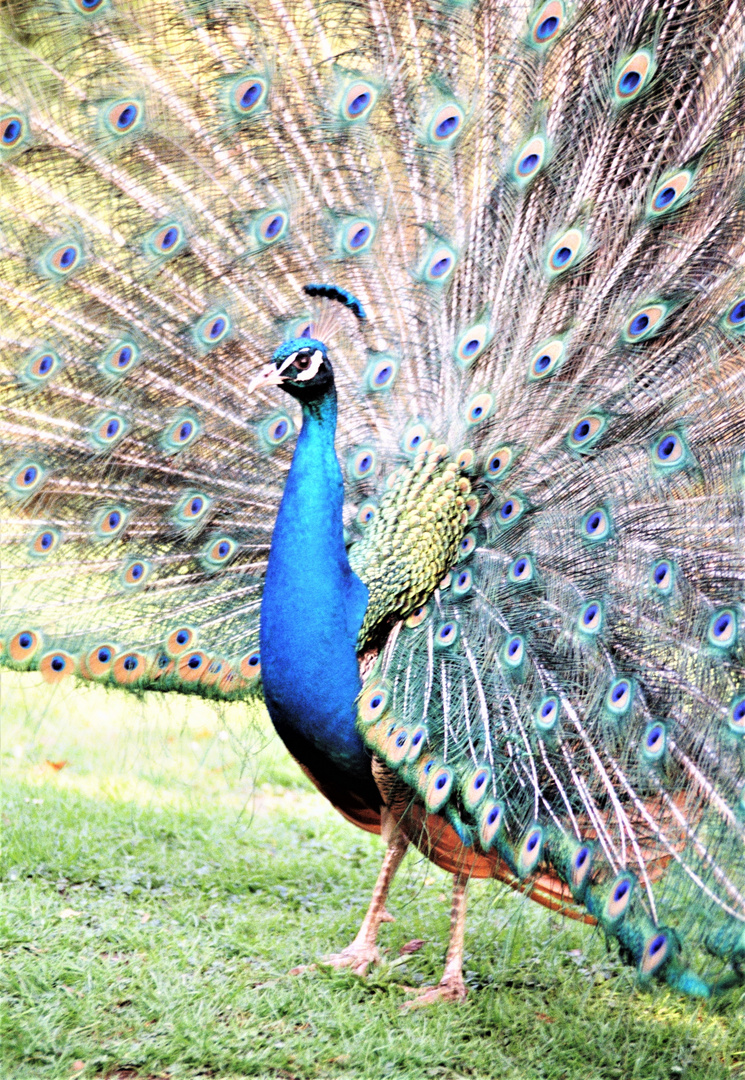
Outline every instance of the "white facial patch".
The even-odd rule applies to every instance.
[[[319,350],[314,350],[310,360],[310,364],[308,368],[299,372],[297,376],[297,381],[307,381],[315,377],[323,361],[323,353]]]

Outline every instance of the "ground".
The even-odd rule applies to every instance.
[[[473,885],[466,941],[467,1003],[404,1014],[405,988],[438,981],[447,941],[449,880],[415,854],[408,855],[388,904],[396,922],[382,926],[383,961],[368,980],[326,969],[292,977],[288,971],[350,941],[362,916],[382,857],[381,841],[346,824],[311,788],[271,734],[261,711],[232,707],[218,714],[201,702],[152,696],[141,700],[64,684],[51,695],[35,676],[3,676],[4,863],[2,1056],[4,1080],[182,1077],[259,1078],[493,1078],[499,1080],[731,1080],[745,1076],[745,990],[708,1003],[685,1000],[663,986],[642,990],[595,930],[561,920],[490,882]]]

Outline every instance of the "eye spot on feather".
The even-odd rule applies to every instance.
[[[737,617],[734,608],[723,608],[714,612],[709,621],[708,638],[710,643],[714,646],[721,649],[728,649],[735,643],[737,636]]]
[[[479,358],[492,340],[487,324],[482,321],[461,331],[456,339],[453,351],[454,357],[462,367],[467,368]]]
[[[360,697],[358,711],[360,719],[363,723],[368,724],[375,722],[385,715],[388,707],[389,698],[387,689],[379,684],[365,689]]]
[[[197,635],[195,630],[187,626],[182,626],[170,632],[167,637],[165,643],[165,650],[170,656],[175,658],[181,655],[196,644]]]
[[[571,869],[570,886],[575,896],[579,896],[582,892],[591,872],[593,863],[593,853],[591,848],[587,845],[583,844],[575,851],[571,861]]]
[[[567,437],[567,444],[569,448],[581,453],[588,451],[595,445],[607,427],[607,418],[596,414],[589,414],[582,417],[574,424]]]
[[[512,583],[519,584],[525,584],[533,580],[535,571],[532,559],[529,555],[520,555],[511,564],[508,571],[508,578]]]
[[[15,666],[24,666],[31,663],[42,647],[43,640],[41,634],[29,629],[25,629],[18,632],[13,636],[8,644],[7,650],[9,659]]]
[[[356,123],[368,119],[378,99],[378,90],[373,84],[363,80],[357,79],[347,85],[340,100],[338,113],[341,120],[346,123]]]
[[[516,870],[519,877],[524,878],[534,871],[541,859],[544,838],[542,828],[536,825],[528,831],[517,852],[516,865]]]
[[[55,684],[75,673],[75,658],[64,651],[57,651],[46,654],[39,660],[39,671],[46,683]]]
[[[37,557],[45,557],[52,553],[59,545],[61,538],[59,530],[49,527],[43,529],[35,534],[29,545],[29,551],[32,556]]]
[[[542,699],[537,708],[534,717],[536,726],[541,732],[546,733],[553,730],[557,725],[560,713],[558,700],[554,695],[549,695]]]
[[[37,462],[27,460],[16,465],[13,470],[9,483],[11,494],[25,498],[31,496],[40,489],[47,475],[41,465]]]
[[[474,396],[468,403],[466,407],[466,420],[471,425],[475,425],[480,423],[487,418],[491,413],[493,405],[493,396],[485,391]]]
[[[62,368],[62,362],[58,354],[49,348],[41,351],[32,353],[23,363],[19,373],[20,381],[29,388],[34,388],[46,384]]]
[[[591,601],[582,606],[578,619],[578,628],[584,634],[590,636],[597,636],[603,628],[604,616],[603,607],[599,601]]]
[[[438,627],[435,633],[435,645],[441,648],[448,648],[452,646],[457,642],[459,634],[458,628],[458,624],[451,620],[443,623]]]
[[[402,444],[404,450],[410,454],[418,454],[422,445],[426,441],[428,434],[428,429],[422,422],[415,422],[407,427],[403,437]]]
[[[106,413],[99,416],[94,423],[89,433],[90,442],[95,449],[110,449],[117,445],[124,437],[128,430],[127,421],[122,417],[112,413]]]
[[[474,494],[466,496],[465,503],[465,507],[469,523],[475,520],[480,510],[481,506],[479,498]]]
[[[105,9],[108,5],[107,0],[69,0],[70,7],[77,13],[89,16],[96,14]]]
[[[469,447],[465,447],[456,455],[456,459],[458,468],[461,472],[466,472],[473,468],[476,458],[474,450]],[[469,511],[469,517],[474,518],[479,508],[478,498],[474,495],[465,500]],[[471,499],[476,501],[475,508],[471,511],[469,504]]]
[[[671,940],[668,934],[663,932],[656,932],[645,944],[639,967],[641,975],[648,977],[659,971],[672,953]]]
[[[9,113],[0,116],[0,154],[3,151],[15,150],[22,144],[27,134],[27,126],[24,118],[19,114]]]
[[[641,49],[623,62],[617,71],[614,86],[614,93],[616,104],[622,105],[636,98],[648,83],[653,71],[653,61],[652,54],[646,49]]]
[[[663,559],[655,562],[652,567],[650,574],[650,585],[654,591],[664,595],[670,595],[674,583],[675,573],[675,568],[673,563],[667,559]]]
[[[209,657],[204,653],[200,651],[195,651],[186,653],[180,657],[176,666],[176,671],[178,675],[184,682],[188,683],[199,682],[209,663]]]
[[[115,647],[106,643],[101,643],[90,650],[81,660],[81,673],[87,678],[99,679],[105,677],[109,674],[111,666],[116,654]]]
[[[736,735],[745,736],[745,695],[738,697],[733,701],[729,711],[728,723],[730,731]]]
[[[509,527],[515,524],[522,517],[525,510],[525,505],[520,497],[516,495],[512,495],[502,503],[497,512],[497,523],[502,527]]]
[[[581,230],[577,228],[572,228],[565,232],[554,242],[549,250],[546,262],[546,270],[549,277],[554,277],[568,270],[578,262],[584,253],[586,246],[585,238]]]
[[[289,215],[286,211],[278,209],[272,209],[257,217],[254,223],[254,236],[263,247],[267,247],[277,242],[285,237],[289,230],[290,220]]]
[[[525,644],[522,635],[513,635],[506,640],[502,653],[502,658],[505,664],[511,668],[518,668],[522,664],[525,653]]]
[[[238,552],[238,544],[233,538],[222,536],[208,542],[201,555],[201,562],[204,569],[208,571],[218,570],[229,563]]]
[[[628,712],[633,702],[633,685],[628,679],[622,678],[616,678],[612,682],[606,696],[605,703],[610,712],[616,715],[622,715]]]
[[[188,492],[178,501],[174,509],[174,517],[176,521],[191,525],[203,519],[211,508],[213,504],[213,500],[203,492]]]
[[[170,225],[160,230],[155,239],[155,246],[162,252],[166,252],[170,251],[178,244],[181,237],[181,229],[176,225]]]
[[[203,348],[208,350],[223,342],[230,336],[232,329],[231,320],[225,311],[216,311],[203,316],[197,323],[194,329],[194,338],[197,344]]]
[[[95,523],[95,532],[100,539],[111,540],[121,535],[129,519],[129,514],[122,506],[111,506],[100,512]]]
[[[553,339],[542,346],[532,355],[528,371],[528,380],[533,381],[549,377],[555,373],[565,358],[565,346],[562,339]]]
[[[398,361],[393,356],[384,355],[376,357],[368,366],[365,377],[365,385],[368,390],[375,392],[389,390],[394,385],[399,369]]]
[[[665,755],[666,745],[666,729],[664,724],[657,722],[648,726],[646,730],[642,746],[643,756],[646,760],[652,763],[658,762]]]
[[[142,107],[136,100],[122,100],[110,104],[106,107],[105,118],[109,131],[116,135],[131,134],[141,125],[144,113]]]
[[[626,322],[623,332],[623,337],[626,342],[631,343],[644,340],[660,329],[665,319],[668,309],[667,305],[660,303],[654,303],[637,310]]]
[[[372,478],[375,474],[377,462],[377,458],[375,452],[370,448],[361,448],[351,454],[348,460],[348,472],[351,480],[363,480]]]
[[[745,331],[745,297],[740,298],[730,307],[725,316],[723,322],[724,327],[730,331],[741,332]]]
[[[564,28],[565,18],[564,4],[559,0],[548,0],[538,11],[531,21],[530,32],[530,41],[534,46],[542,49],[554,42]]]
[[[473,585],[473,575],[471,571],[467,569],[460,572],[453,581],[452,590],[453,595],[459,597],[464,597],[471,592]]]
[[[491,773],[489,767],[479,767],[464,779],[461,785],[461,794],[465,808],[472,814],[479,807],[487,795]]]
[[[611,525],[609,516],[606,510],[601,507],[597,507],[584,516],[581,523],[581,533],[584,538],[592,542],[601,542],[607,540],[611,534]]]
[[[632,898],[635,882],[630,875],[623,874],[618,876],[612,884],[606,898],[601,914],[601,922],[608,929],[617,926],[626,912]]]
[[[130,588],[138,588],[145,584],[149,577],[152,571],[151,564],[144,560],[137,559],[126,563],[121,573],[121,581],[124,586]]]
[[[463,126],[465,115],[461,107],[453,100],[440,105],[430,117],[427,127],[427,134],[430,141],[435,145],[448,145],[452,144],[460,132]]]
[[[159,260],[164,260],[174,256],[183,250],[186,242],[186,235],[181,225],[175,221],[167,221],[150,231],[144,238],[145,251]]]
[[[285,443],[294,433],[294,425],[289,415],[283,411],[273,413],[268,419],[264,421],[260,429],[260,434],[263,442],[267,449],[272,449]]]
[[[663,470],[670,471],[685,465],[687,461],[686,446],[681,436],[676,431],[670,431],[665,433],[656,440],[651,449],[652,460],[655,465]]]
[[[693,173],[688,170],[681,170],[660,182],[655,189],[651,197],[648,210],[650,217],[656,217],[668,212],[678,205],[683,196],[689,191],[693,180]]]
[[[53,245],[42,255],[41,268],[46,276],[58,280],[66,279],[83,265],[83,248],[77,241],[67,241]]]
[[[372,220],[360,218],[343,221],[338,232],[337,243],[342,255],[354,256],[369,252],[375,238],[376,230],[375,224]]]
[[[406,757],[407,761],[411,763],[415,763],[423,750],[428,736],[427,728],[420,723],[412,732]]]
[[[483,851],[488,852],[495,842],[500,831],[503,821],[503,807],[492,799],[487,798],[482,805],[479,815],[479,841]]]
[[[128,374],[137,365],[140,353],[139,348],[133,341],[119,341],[109,348],[103,355],[99,364],[99,369],[102,373],[110,376],[121,377]]]
[[[182,414],[176,417],[165,429],[161,437],[161,445],[166,453],[175,453],[181,451],[194,442],[201,432],[201,425],[192,415]]]
[[[451,770],[444,766],[435,766],[434,761],[428,773],[428,780],[423,794],[426,807],[430,813],[436,813],[447,801],[451,792],[454,778]]]
[[[488,479],[496,480],[504,477],[508,470],[514,459],[514,451],[508,446],[501,446],[487,454],[486,462],[486,475]]]
[[[415,629],[423,624],[429,615],[429,609],[428,605],[424,605],[417,608],[409,615],[405,621],[406,628]]]
[[[547,155],[547,143],[545,138],[541,135],[534,136],[518,150],[514,160],[512,172],[513,178],[521,188],[535,178],[545,163]]]
[[[147,671],[147,659],[144,654],[137,652],[127,652],[116,658],[111,669],[111,676],[117,684],[126,686],[136,684],[145,678]]]
[[[266,103],[269,90],[269,81],[254,72],[240,76],[232,85],[229,98],[232,109],[237,117],[244,119],[257,114]]]
[[[433,242],[428,248],[420,265],[417,276],[423,283],[439,286],[446,284],[452,276],[456,263],[456,254],[454,250],[443,242]]]
[[[355,517],[355,521],[361,528],[365,528],[371,524],[377,513],[377,507],[375,503],[371,501],[365,501],[359,508]]]
[[[469,557],[475,549],[476,545],[476,537],[472,534],[466,534],[461,540],[459,545],[458,556],[459,562]]]
[[[409,734],[406,728],[392,725],[386,734],[380,745],[383,756],[390,766],[395,767],[407,758],[409,749]]]

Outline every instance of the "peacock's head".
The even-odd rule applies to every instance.
[[[276,350],[270,363],[255,377],[250,386],[251,391],[261,386],[280,385],[287,392],[302,403],[314,401],[324,396],[334,385],[333,371],[329,361],[326,346],[318,340],[303,337],[287,341]]]

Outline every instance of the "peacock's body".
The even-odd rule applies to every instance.
[[[453,936],[440,996],[459,997],[466,877],[496,875],[547,905],[600,924],[641,972],[703,996],[745,972],[745,149],[744,15],[740,3],[519,1],[237,0],[12,0],[4,6],[0,93],[2,284],[2,662],[57,681],[71,675],[129,689],[189,692],[231,701],[262,693],[281,737],[324,794],[353,822],[388,836],[390,847],[359,938],[335,960],[363,971],[374,955],[387,887],[409,840],[455,874]]]

